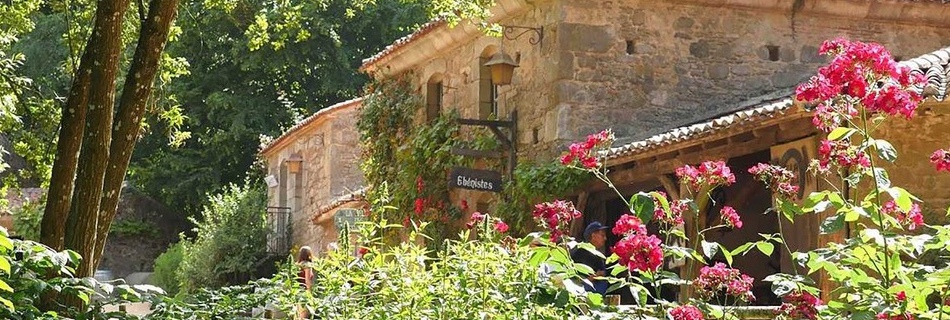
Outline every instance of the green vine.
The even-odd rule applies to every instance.
[[[368,85],[357,125],[362,148],[362,169],[368,185],[367,199],[370,204],[370,219],[376,222],[400,223],[407,227],[425,222],[432,232],[425,233],[434,239],[429,244],[440,245],[442,240],[458,234],[458,220],[462,218],[461,203],[450,203],[447,175],[453,166],[472,167],[475,163],[475,159],[453,155],[451,150],[456,147],[478,150],[498,150],[501,144],[488,129],[479,127],[459,127],[457,111],[445,112],[438,118],[422,125],[414,118],[424,105],[420,93],[415,90],[409,75],[375,81]],[[563,196],[589,180],[588,175],[552,162],[543,163],[523,162],[515,169],[513,183],[510,178],[495,208],[495,214],[507,221],[513,233],[522,234],[532,230],[531,214],[533,204]],[[504,171],[505,159],[489,159],[478,163],[479,168]],[[389,240],[398,240],[400,235],[395,233],[385,235]]]
[[[412,118],[423,105],[422,100],[406,76],[374,82],[367,87],[367,96],[362,105],[357,125],[360,135],[362,150],[362,168],[369,187],[367,198],[371,205],[371,220],[401,223],[408,228],[415,222],[428,222],[428,227],[438,232],[429,232],[430,236],[437,237],[431,243],[436,245],[456,232],[451,223],[461,218],[461,210],[449,202],[449,192],[446,178],[451,166],[462,165],[465,160],[451,153],[451,149],[459,143],[459,126],[456,121],[458,117],[456,112],[445,114],[424,125],[418,125]],[[399,239],[391,234],[386,238]]]
[[[561,164],[557,161],[551,161],[540,164],[528,161],[518,163],[514,173],[515,179],[507,183],[504,191],[506,200],[499,203],[496,214],[506,222],[514,233],[522,234],[532,230],[536,227],[531,216],[534,204],[552,200],[567,195],[586,182],[590,181],[590,176],[583,171],[575,170]]]

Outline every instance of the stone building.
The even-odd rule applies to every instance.
[[[561,153],[569,143],[609,127],[621,138],[607,154],[612,177],[626,196],[644,190],[664,190],[677,197],[679,188],[672,173],[676,167],[709,159],[726,159],[740,182],[716,195],[738,209],[748,227],[711,236],[729,246],[777,231],[776,219],[761,215],[772,203],[771,194],[744,172],[754,163],[775,161],[799,170],[814,155],[819,137],[802,105],[792,99],[791,91],[827,61],[817,53],[822,41],[838,37],[883,43],[898,60],[929,77],[928,98],[913,123],[899,120],[882,131],[901,151],[901,167],[890,178],[927,201],[929,212],[939,212],[950,203],[950,175],[937,175],[926,160],[932,150],[948,147],[946,91],[950,50],[940,49],[950,45],[950,5],[946,1],[874,0],[687,0],[663,1],[635,0],[498,0],[491,20],[503,26],[503,37],[489,37],[469,23],[451,27],[440,21],[431,22],[364,61],[362,70],[380,79],[409,73],[427,99],[427,108],[416,115],[420,120],[448,109],[456,109],[463,118],[508,120],[513,111],[517,112],[516,140],[519,160],[547,160]],[[622,198],[593,183],[571,195],[585,214],[585,223],[596,219],[611,224],[624,211]],[[788,258],[776,253],[769,257],[751,255],[737,260],[735,264],[758,279],[779,270],[790,271]],[[500,50],[512,55],[519,66],[510,85],[493,85],[486,62]],[[793,226],[794,246],[803,249],[818,244],[816,219]],[[488,208],[496,197],[490,193],[459,190],[453,195]],[[802,178],[803,193],[818,187],[817,182]]]
[[[342,209],[362,209],[363,177],[359,167],[359,138],[356,128],[356,119],[361,99],[355,99],[336,104],[321,110],[301,121],[264,147],[260,153],[267,163],[268,201],[268,218],[273,230],[267,242],[270,249],[279,252],[286,252],[290,247],[311,246],[317,254],[324,251],[339,238],[334,219]],[[289,238],[283,232],[289,228]]]

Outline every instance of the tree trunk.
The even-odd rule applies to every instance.
[[[110,227],[116,212],[121,189],[132,153],[140,133],[141,123],[152,89],[162,52],[167,41],[170,29],[177,14],[178,0],[151,0],[147,17],[142,27],[129,72],[127,73],[117,112],[117,118],[113,128],[109,159],[109,166],[106,170],[104,182],[104,195],[100,207],[101,213],[98,218],[98,227],[93,256],[89,257],[95,267],[99,264]]]
[[[122,22],[129,4],[129,0],[99,0],[97,3],[95,29],[98,33],[97,54],[92,57],[94,67],[91,75],[89,101],[87,116],[87,126],[84,134],[79,158],[75,189],[67,222],[65,241],[66,248],[76,251],[84,258],[77,269],[77,276],[82,277],[91,276],[95,268],[91,258],[95,245],[100,203],[105,172],[109,158],[113,119],[116,78],[121,46]]]
[[[75,176],[84,129],[92,67],[92,57],[96,55],[97,32],[93,32],[88,41],[75,76],[71,85],[70,92],[62,111],[58,143],[48,191],[47,202],[41,224],[41,242],[56,250],[62,250],[64,246],[65,227],[70,208]]]

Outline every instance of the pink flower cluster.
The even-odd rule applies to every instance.
[[[930,159],[931,163],[935,165],[937,171],[945,171],[950,172],[950,151],[943,149],[938,149],[931,155]]]
[[[908,211],[904,212],[892,199],[883,205],[881,209],[881,213],[895,217],[902,225],[906,226],[908,230],[914,230],[918,227],[924,225],[923,217],[919,204],[913,203]]]
[[[475,228],[480,223],[488,219],[488,215],[486,215],[476,211],[472,213],[469,222],[466,223],[466,228],[471,229]],[[497,233],[504,233],[509,230],[509,226],[502,220],[495,218],[494,228]]]
[[[758,163],[747,171],[757,179],[765,183],[768,188],[773,190],[782,199],[798,199],[799,186],[795,184],[796,177],[791,171],[783,167],[764,163]]]
[[[618,255],[620,264],[626,267],[630,270],[645,272],[653,272],[659,269],[663,259],[663,253],[661,247],[661,240],[654,235],[648,235],[646,227],[639,218],[635,216],[624,214],[619,219],[612,231],[614,234],[624,237],[613,246],[612,251]]]
[[[694,190],[699,190],[705,186],[727,186],[735,183],[735,177],[724,161],[705,161],[697,167],[686,165],[675,170],[677,176]]]
[[[601,167],[601,163],[595,152],[599,150],[608,147],[614,140],[614,134],[608,129],[595,134],[588,135],[586,140],[581,143],[574,143],[570,145],[568,152],[561,157],[561,163],[564,165],[574,164],[576,162],[586,169],[593,169]]]
[[[662,224],[673,226],[681,225],[684,223],[683,214],[688,208],[687,202],[682,200],[672,201],[669,200],[664,192],[659,191],[660,197],[667,198],[667,203],[669,203],[670,208],[669,212],[666,212],[661,205],[658,198],[654,197],[653,201],[655,206],[653,219]]]
[[[778,311],[778,313],[793,319],[803,319],[812,320],[817,319],[818,313],[817,307],[821,305],[822,301],[813,295],[807,292],[796,291],[783,296],[783,303]]]
[[[638,234],[634,234],[625,237],[616,243],[611,250],[618,255],[620,264],[632,271],[649,272],[654,272],[658,270],[662,263],[663,259],[663,253],[661,247],[661,240],[654,235]]]
[[[724,263],[716,263],[713,267],[705,266],[701,268],[699,276],[692,282],[697,289],[697,294],[704,299],[709,299],[722,292],[726,294],[747,302],[756,300],[754,296],[751,292],[753,282],[753,278],[741,273],[739,270],[727,267]]]
[[[819,69],[818,74],[796,88],[796,95],[799,100],[820,102],[813,121],[820,129],[829,132],[840,125],[844,121],[858,115],[855,105],[859,104],[869,111],[885,113],[891,115],[901,115],[907,118],[912,117],[922,97],[910,88],[922,84],[925,80],[921,74],[912,74],[909,67],[899,65],[885,48],[879,44],[837,39],[824,42],[819,53],[833,56],[832,61],[826,66]]]
[[[866,153],[860,150],[855,146],[851,145],[849,141],[846,139],[836,141],[826,140],[822,140],[818,148],[819,162],[819,169],[825,171],[829,169],[830,162],[834,160],[839,166],[847,168],[849,167],[868,168],[871,166],[870,159]]]
[[[647,230],[646,225],[643,224],[642,220],[635,216],[627,214],[622,214],[612,229],[613,233],[619,236],[627,236],[635,234],[646,234]]]
[[[893,314],[893,315],[888,313],[882,312],[882,313],[877,314],[876,319],[881,320],[916,320],[915,316],[909,313],[897,314]]]
[[[741,229],[743,225],[739,215],[734,208],[728,206],[724,206],[720,211],[722,222],[727,226],[734,229]]]
[[[568,223],[572,220],[582,217],[582,213],[575,208],[572,202],[560,200],[536,204],[532,214],[535,220],[543,227],[548,229],[551,233],[551,241],[559,241],[563,235]]]
[[[674,308],[670,311],[669,315],[672,320],[705,320],[702,311],[698,308],[694,306],[690,305],[681,305]]]

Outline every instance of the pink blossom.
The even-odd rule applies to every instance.
[[[815,111],[813,122],[819,129],[829,132],[857,114],[856,103],[871,113],[882,113],[894,116],[912,117],[922,97],[911,88],[925,83],[922,74],[912,72],[908,67],[899,65],[885,48],[879,44],[836,39],[823,42],[820,52],[832,56],[830,63],[819,69],[817,74],[796,88],[796,98],[805,101],[817,101],[819,104]]]
[[[551,233],[551,240],[558,241],[571,220],[582,217],[582,215],[574,206],[572,202],[560,200],[536,204],[532,214],[535,220],[544,228],[548,229]]]
[[[670,311],[670,318],[673,320],[705,320],[702,311],[698,308],[694,306],[690,305],[681,305],[674,308]]]
[[[906,293],[905,291],[901,291],[897,293],[895,299],[899,302],[906,302],[907,298]]]
[[[662,263],[663,253],[660,245],[662,241],[653,235],[648,236],[641,233],[636,233],[619,240],[611,250],[618,255],[620,264],[626,267],[630,270],[644,272],[656,272]]]
[[[819,161],[819,169],[825,171],[829,170],[831,162],[834,161],[839,166],[845,168],[854,168],[861,169],[870,167],[870,159],[864,151],[862,151],[856,146],[851,145],[847,139],[834,141],[825,139],[821,141],[818,149]]]
[[[918,227],[924,225],[923,216],[920,208],[917,203],[913,203],[908,211],[904,212],[893,200],[887,201],[889,202],[884,203],[881,209],[881,213],[893,216],[904,226],[906,226],[908,230],[914,230]]]
[[[720,212],[722,219],[723,223],[727,226],[731,228],[738,229],[742,228],[743,224],[738,213],[737,213],[735,209],[729,206],[724,206]]]
[[[470,221],[466,224],[466,228],[471,229],[473,228],[479,223],[485,219],[485,215],[481,213],[476,211],[471,214]]]
[[[683,214],[688,207],[687,203],[683,200],[671,201],[667,198],[668,203],[670,208],[669,213],[665,211],[657,198],[655,196],[653,200],[655,206],[653,219],[662,224],[676,226],[684,224]],[[663,192],[658,192],[660,197],[666,198],[668,196]]]
[[[891,314],[883,312],[878,314],[876,317],[879,320],[915,320],[916,318],[915,316],[909,313],[897,314]]]
[[[688,165],[676,169],[676,175],[680,178],[682,182],[687,184],[694,190],[699,190],[705,186],[727,186],[735,183],[735,177],[728,166],[726,166],[725,161],[706,161],[695,167]]]
[[[469,206],[467,201],[465,200],[461,200],[460,206],[463,211],[466,210],[468,210]]]
[[[930,162],[935,165],[937,171],[945,171],[950,172],[950,151],[943,149],[939,149],[934,151],[930,158]]]
[[[592,135],[588,135],[584,142],[574,143],[569,146],[568,152],[563,155],[560,160],[563,165],[569,165],[579,163],[582,168],[589,169],[595,169],[601,167],[601,162],[597,154],[597,152],[610,146],[614,139],[613,133],[608,129]]]
[[[424,212],[425,208],[425,200],[421,198],[416,198],[414,202],[414,212],[418,215],[422,214]]]
[[[821,300],[808,292],[796,291],[783,296],[783,303],[778,311],[778,313],[793,319],[802,319],[813,320],[817,319],[818,312],[817,307],[822,304]]]
[[[748,172],[764,183],[783,199],[796,199],[798,196],[799,187],[793,183],[796,179],[795,174],[783,167],[763,163],[759,163],[749,169]]]
[[[500,233],[505,233],[509,230],[509,226],[504,222],[502,220],[498,220],[495,224],[494,226],[496,231]]]
[[[612,229],[613,233],[619,236],[626,236],[634,234],[647,234],[647,228],[639,218],[632,215],[622,214]]]
[[[739,270],[727,267],[724,263],[716,263],[713,267],[705,266],[701,268],[699,276],[692,282],[697,290],[697,294],[703,299],[709,299],[723,293],[727,295],[735,297],[746,302],[755,300],[754,296],[751,292],[753,281],[752,277],[742,274]]]
[[[424,188],[424,181],[422,177],[423,176],[417,176],[416,182],[416,186],[417,192],[422,192]]]

